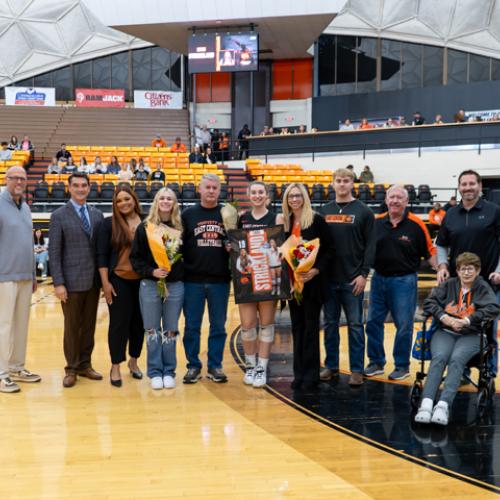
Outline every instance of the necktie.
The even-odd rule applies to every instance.
[[[85,206],[80,207],[80,216],[82,220],[84,230],[90,237],[91,233],[91,226],[85,211]]]

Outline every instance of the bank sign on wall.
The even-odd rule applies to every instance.
[[[5,99],[7,105],[41,106],[56,106],[55,97],[55,88],[35,87],[37,88],[25,87],[15,87],[11,86],[9,87],[5,87]]]
[[[134,106],[137,108],[160,109],[182,109],[183,105],[182,100],[182,92],[159,91],[147,90],[136,90],[134,93]]]

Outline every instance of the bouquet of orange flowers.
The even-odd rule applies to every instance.
[[[304,286],[304,282],[299,273],[304,273],[308,271],[314,266],[319,249],[320,243],[318,238],[307,242],[292,234],[281,246],[281,252],[293,273],[293,293],[294,297],[299,304],[301,303]]]

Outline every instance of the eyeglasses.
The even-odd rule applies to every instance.
[[[302,199],[303,197],[303,195],[301,194],[292,194],[288,196],[288,199]]]
[[[27,178],[18,176],[7,176],[7,179],[12,181],[15,182],[26,182],[27,180]]]
[[[469,266],[465,267],[461,267],[458,271],[460,273],[466,274],[467,273],[472,273],[476,272],[476,268],[473,266]]]

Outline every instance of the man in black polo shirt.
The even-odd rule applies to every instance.
[[[497,299],[500,295],[500,206],[481,199],[482,183],[480,175],[472,170],[466,170],[459,175],[458,189],[462,198],[461,203],[449,209],[441,226],[436,242],[438,254],[438,283],[442,283],[450,276],[456,276],[455,263],[456,257],[463,252],[472,252],[479,256],[481,261],[481,276],[493,286],[497,293]],[[496,350],[490,367],[495,377],[497,373],[497,352]],[[496,344],[496,335],[493,336]]]
[[[386,362],[384,346],[384,321],[389,311],[396,327],[396,334],[393,351],[395,369],[388,377],[392,380],[401,380],[409,376],[410,355],[412,344],[414,317],[417,299],[417,272],[422,258],[429,259],[431,266],[435,267],[435,250],[427,230],[421,219],[406,210],[408,203],[408,192],[403,187],[395,185],[389,188],[386,195],[387,213],[377,216],[375,223],[375,235],[376,243],[374,273],[371,284],[369,311],[366,328],[369,364],[364,373],[368,377],[384,373],[384,366]]]
[[[339,324],[342,307],[348,323],[349,357],[351,373],[349,384],[354,387],[363,384],[365,342],[363,324],[363,300],[367,277],[373,264],[375,247],[374,234],[374,215],[366,205],[353,197],[352,192],[354,181],[353,171],[346,169],[339,169],[334,173],[333,184],[337,199],[322,207],[321,212],[329,226],[335,245],[335,258],[328,270],[328,293],[323,307],[325,320],[325,349],[326,353],[325,366],[320,373],[320,378],[325,381],[339,375]]]

